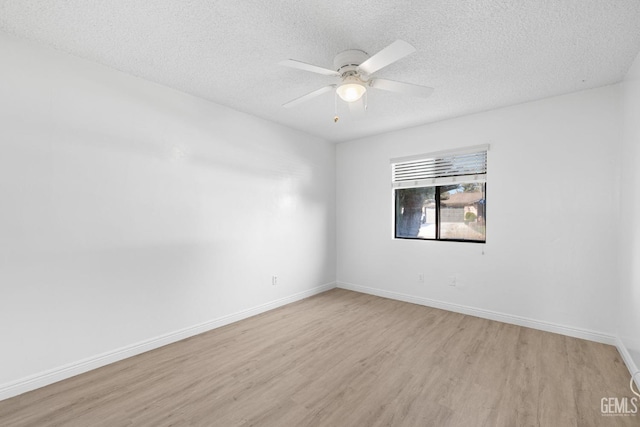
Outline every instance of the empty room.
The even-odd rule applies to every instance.
[[[640,39],[640,0],[479,1],[167,1],[0,0],[0,426],[640,426]]]

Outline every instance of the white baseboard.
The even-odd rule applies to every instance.
[[[547,322],[514,315],[457,304],[421,297],[415,296],[358,285],[342,282],[338,282],[336,287],[340,288],[387,298],[416,304],[445,310],[487,319],[559,334],[612,345],[616,345],[616,337],[605,333]]]
[[[615,345],[629,371],[631,376],[633,376],[636,385],[639,391],[640,389],[640,370],[634,361],[629,352],[627,348],[624,344],[620,337],[616,337],[616,341]]]
[[[0,401],[74,376],[145,352],[197,335],[201,333],[227,325],[305,298],[336,288],[336,282],[329,283],[264,304],[173,332],[112,351],[88,358],[56,368],[21,379],[10,383],[0,384]]]

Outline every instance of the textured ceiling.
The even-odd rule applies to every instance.
[[[619,82],[640,50],[640,0],[479,0],[475,1],[421,0],[296,1],[292,0],[139,0],[0,0],[0,31],[37,42],[200,97],[334,141],[342,141],[493,108]],[[355,119],[343,104],[339,106],[340,122],[333,123],[334,97],[330,92],[292,109],[281,108],[282,103],[334,82],[334,78],[279,66],[278,61],[292,58],[332,69],[334,55],[346,49],[361,49],[372,55],[397,39],[409,41],[418,51],[381,71],[375,76],[433,87],[436,92],[427,100],[370,89],[366,117]]]

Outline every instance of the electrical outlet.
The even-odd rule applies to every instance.
[[[272,275],[272,285],[274,286],[278,284],[278,277],[274,275],[273,277]]]
[[[418,282],[420,283],[424,283],[424,273],[420,273],[419,275],[418,273]]]

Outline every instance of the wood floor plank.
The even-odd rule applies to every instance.
[[[15,426],[285,426],[640,426],[640,415],[624,417],[605,417],[600,414],[600,398],[629,396],[629,375],[615,347],[474,317],[337,289],[265,313],[7,400],[0,402],[0,426]]]

